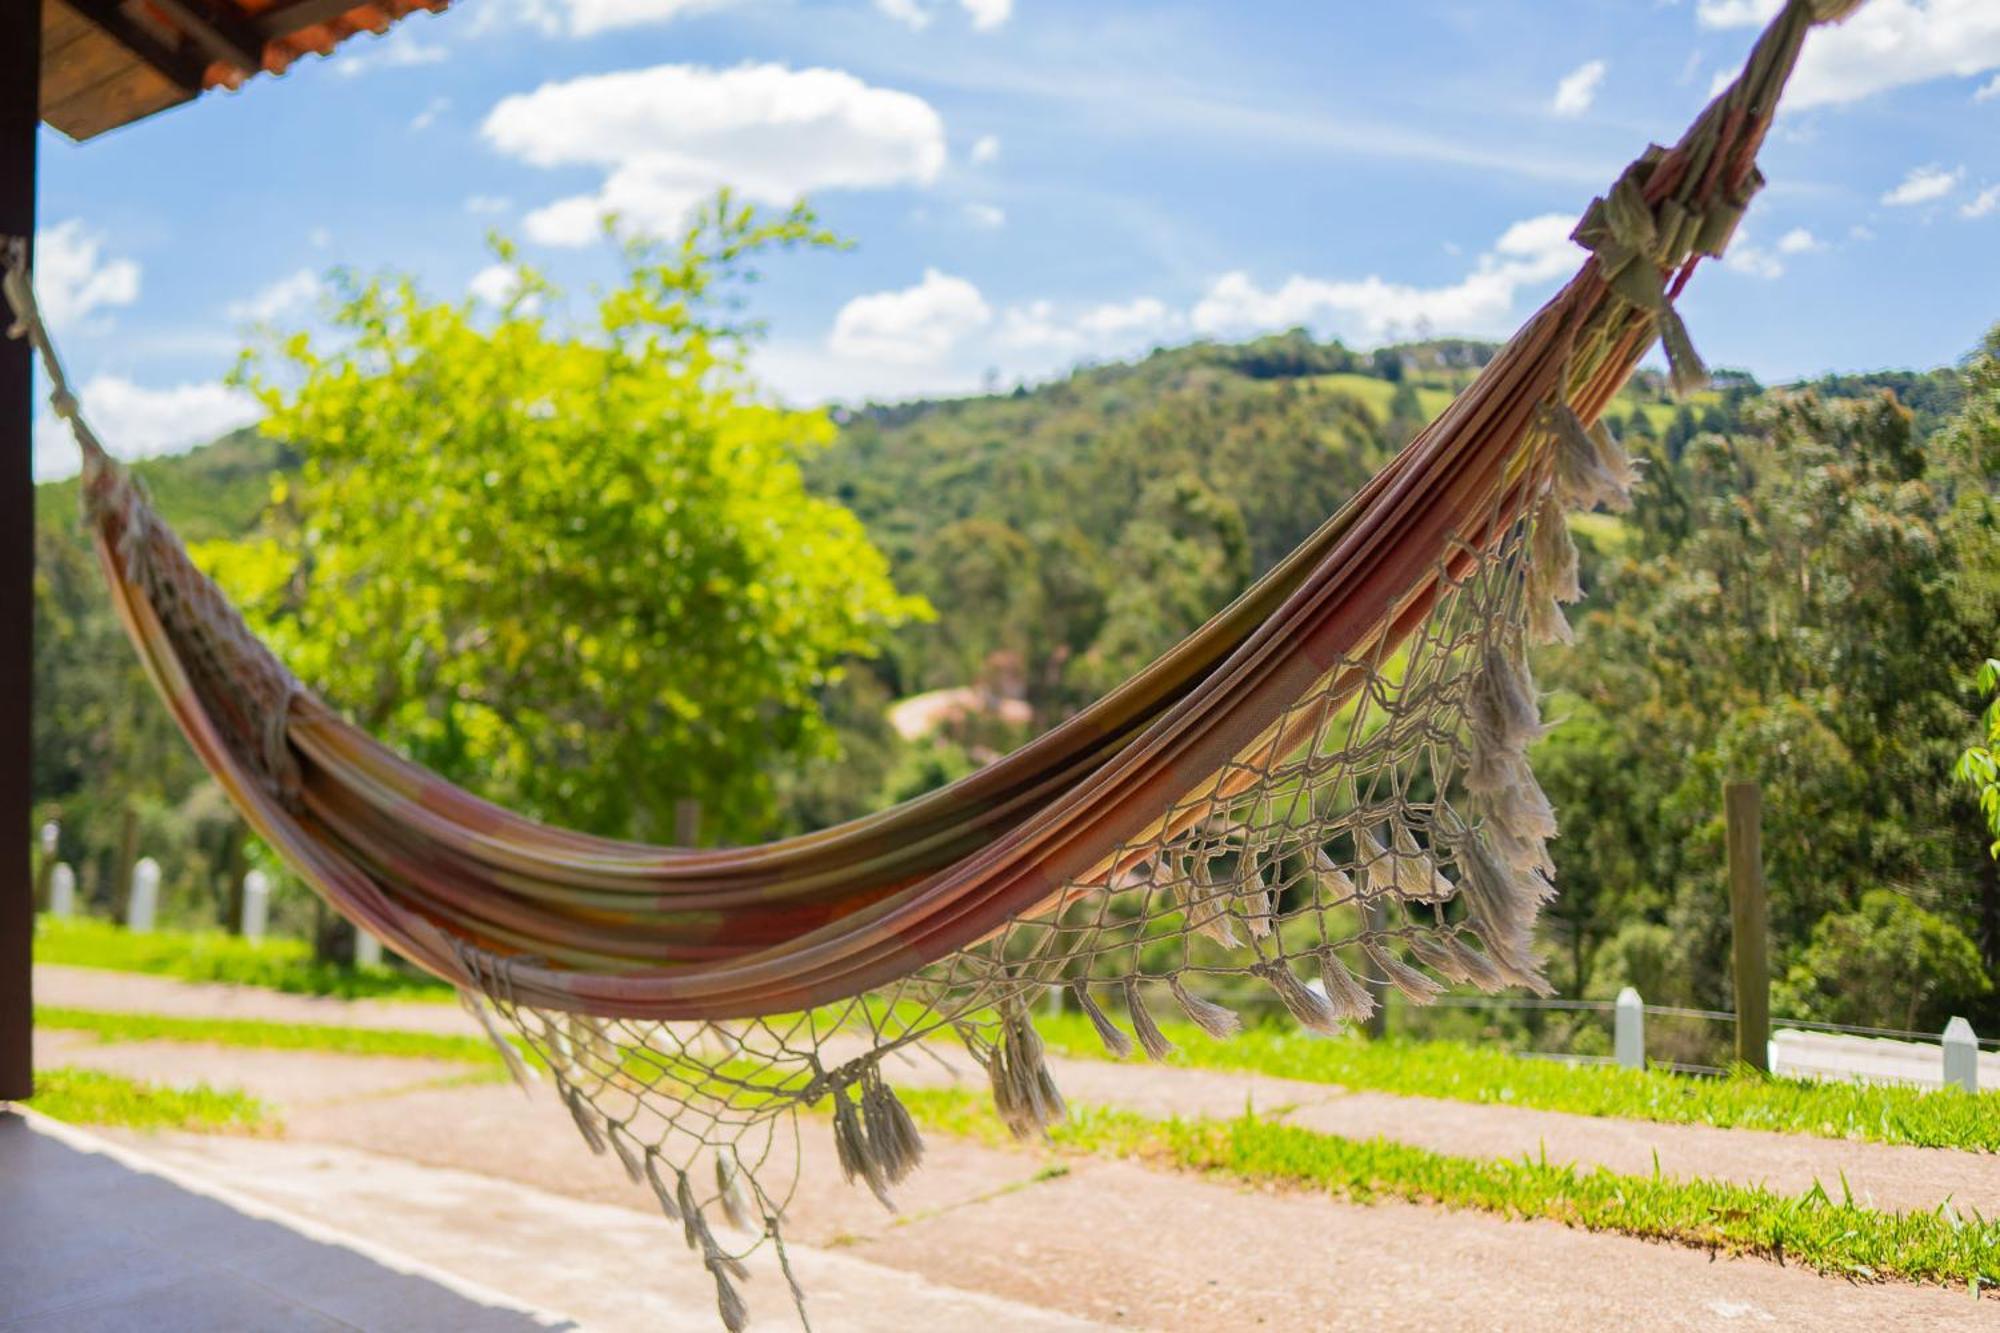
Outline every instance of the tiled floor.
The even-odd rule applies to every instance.
[[[134,1331],[382,1329],[510,1333],[575,1327],[567,1321],[379,1252],[358,1242],[165,1172],[93,1137],[43,1119],[0,1113],[0,1328],[12,1333]]]

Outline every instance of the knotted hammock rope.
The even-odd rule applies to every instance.
[[[1657,337],[1681,391],[1705,377],[1673,302],[1702,257],[1720,255],[1761,179],[1753,162],[1810,26],[1846,17],[1855,0],[1789,0],[1757,44],[1744,71],[1671,149],[1650,147],[1586,213],[1574,237],[1594,255],[1442,414],[1317,532],[1213,621],[1099,703],[965,780],[894,809],[812,835],[737,850],[662,849],[584,836],[512,816],[412,765],[342,721],[259,642],[84,422],[33,301],[22,242],[10,246],[4,288],[83,452],[85,513],[121,616],[155,684],[202,759],[249,822],[326,900],[407,958],[454,983],[524,1086],[533,1075],[511,1037],[533,1050],[587,1143],[651,1189],[715,1279],[723,1323],[742,1328],[744,1257],[769,1239],[787,1275],[780,1221],[796,1175],[799,1109],[829,1110],[839,1166],[885,1201],[923,1156],[918,1131],[885,1079],[884,1058],[934,1035],[960,1040],[989,1077],[999,1115],[1028,1136],[1064,1114],[1029,1007],[1064,986],[1115,1055],[1172,1051],[1153,1013],[1169,1005],[1216,1037],[1236,1029],[1236,1014],[1200,994],[1217,978],[1259,978],[1304,1026],[1327,1032],[1374,1009],[1369,981],[1423,1004],[1452,984],[1544,990],[1532,930],[1551,889],[1554,816],[1525,758],[1543,729],[1526,649],[1569,637],[1561,605],[1581,597],[1568,511],[1628,505],[1634,466],[1598,418]]]

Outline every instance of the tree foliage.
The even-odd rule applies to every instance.
[[[362,725],[485,795],[575,828],[660,839],[671,835],[676,800],[700,800],[708,832],[728,839],[768,830],[775,769],[832,747],[817,701],[850,660],[877,652],[886,633],[924,608],[893,588],[886,562],[848,510],[807,493],[799,465],[835,437],[827,415],[772,406],[744,373],[747,327],[736,322],[735,297],[759,256],[777,247],[831,243],[806,210],[767,218],[724,197],[701,214],[677,245],[627,244],[623,277],[574,322],[557,319],[560,295],[502,244],[517,290],[501,311],[425,298],[410,279],[342,277],[329,339],[293,334],[248,356],[240,373],[268,412],[262,430],[299,450],[304,464],[276,493],[278,519],[262,547],[205,552],[301,672]]]

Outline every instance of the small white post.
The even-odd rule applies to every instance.
[[[49,902],[49,912],[53,918],[67,919],[75,915],[76,874],[67,863],[57,863],[51,872]]]
[[[1954,1016],[1947,1024],[1942,1035],[1943,1079],[1945,1086],[1957,1086],[1970,1094],[1978,1091],[1978,1043],[1973,1029],[1965,1018]]]
[[[240,934],[247,940],[254,943],[262,940],[267,932],[270,889],[269,879],[263,871],[253,869],[244,876],[240,928]]]
[[[60,841],[60,827],[56,821],[51,820],[44,823],[39,832],[41,849],[45,859],[53,859],[57,853]]]
[[[1644,1013],[1643,999],[1633,987],[1627,986],[1617,995],[1614,1013],[1614,1047],[1616,1062],[1621,1067],[1641,1070],[1645,1068]]]
[[[143,856],[134,865],[127,915],[127,928],[134,933],[149,933],[154,929],[157,912],[161,875],[160,865],[152,858]]]
[[[383,951],[380,941],[365,929],[357,926],[354,962],[357,967],[379,967],[382,962]]]

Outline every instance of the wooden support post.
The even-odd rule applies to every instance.
[[[1769,991],[1766,894],[1761,857],[1760,820],[1761,801],[1759,785],[1753,781],[1732,781],[1724,787],[1731,903],[1736,1021],[1736,1060],[1764,1073],[1769,1071]]]
[[[33,1091],[31,970],[33,919],[30,788],[34,536],[32,453],[33,389],[30,350],[25,340],[0,340],[0,1101],[26,1099]],[[36,156],[39,115],[41,0],[15,0],[0,5],[0,235],[32,238],[35,228]]]
[[[680,798],[675,800],[673,807],[674,846],[689,848],[696,846],[699,840],[701,816],[701,802],[695,798]]]

